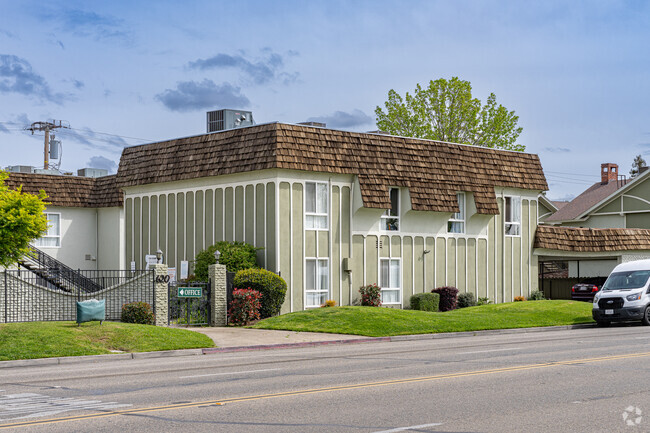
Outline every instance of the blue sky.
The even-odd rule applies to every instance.
[[[251,109],[257,122],[318,120],[338,129],[367,131],[375,129],[374,108],[383,104],[390,88],[401,94],[433,79],[457,76],[472,83],[474,95],[483,101],[494,91],[498,102],[517,113],[523,132],[517,141],[540,157],[550,185],[550,199],[571,198],[598,180],[601,162],[619,163],[621,173],[628,173],[634,156],[641,153],[650,163],[650,2],[640,1],[313,1],[110,1],[0,1],[0,165],[43,165],[43,138],[21,130],[32,122],[53,119],[68,121],[72,128],[56,134],[63,144],[61,169],[71,171],[95,165],[115,170],[123,146],[205,133],[205,111],[221,108]]]

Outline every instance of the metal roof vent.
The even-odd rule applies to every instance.
[[[207,112],[207,133],[215,132],[247,126],[255,125],[251,111],[247,111],[227,109],[213,111]]]

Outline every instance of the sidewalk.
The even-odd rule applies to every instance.
[[[193,328],[183,328],[204,334],[211,338],[218,348],[225,348],[255,346],[264,346],[316,342],[350,340],[357,340],[364,337],[353,335],[330,334],[326,333],[302,332],[271,330],[253,329],[233,327],[195,327]]]

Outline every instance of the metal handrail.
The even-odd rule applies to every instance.
[[[87,293],[96,292],[105,288],[103,286],[88,278],[59,261],[44,252],[33,246],[30,246],[31,251],[27,257],[39,267],[38,275],[57,286],[66,289],[77,289]]]

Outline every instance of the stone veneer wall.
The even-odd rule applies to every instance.
[[[19,277],[17,272],[2,272],[0,276],[0,323],[11,322],[40,321],[76,321],[76,308],[77,294],[63,292],[59,290],[51,289],[30,283],[27,279]],[[91,294],[84,294],[80,300],[99,299],[106,299],[106,320],[120,320],[122,304],[139,301],[146,302],[154,306],[153,279],[152,273],[145,273],[125,282]],[[163,320],[167,320],[166,309]],[[31,273],[23,271],[26,276]]]

